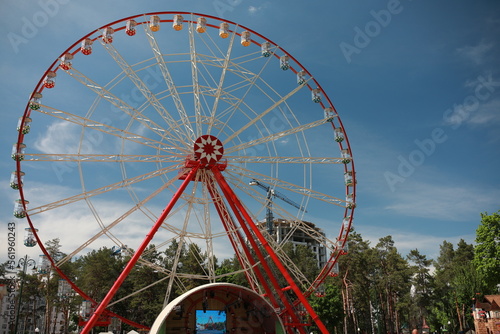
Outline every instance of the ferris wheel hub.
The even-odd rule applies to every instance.
[[[224,151],[223,144],[219,139],[214,136],[210,135],[203,135],[195,140],[194,145],[194,152],[195,160],[198,160],[201,164],[208,165],[212,165],[218,162],[222,158]]]

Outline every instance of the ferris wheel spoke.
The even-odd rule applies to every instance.
[[[234,166],[229,173],[233,173],[241,178],[242,176],[247,180],[257,179],[261,182],[270,186],[279,188],[286,192],[286,191],[290,191],[298,194],[302,196],[306,196],[312,199],[319,200],[327,203],[332,204],[343,207],[347,207],[348,203],[345,199],[340,199],[333,196],[322,193],[314,190],[310,188],[306,188],[289,182],[284,181],[281,179],[253,171],[245,168],[241,166]]]
[[[162,282],[170,277],[171,276],[166,276],[142,288],[137,290],[130,294],[108,304],[108,307],[110,307],[121,302],[122,302],[151,288]],[[138,262],[142,264],[146,264],[145,263],[139,260]],[[162,268],[158,266],[157,266],[154,268]]]
[[[249,122],[236,131],[225,140],[224,144],[229,143],[233,139],[241,134],[245,130],[256,123],[256,122],[260,120],[266,115],[273,110],[292,96],[306,85],[298,85],[297,87],[277,101],[267,109],[260,113],[254,118],[250,119]],[[233,153],[234,151],[228,151]],[[325,121],[323,119],[323,124]],[[300,129],[297,131],[301,131]]]
[[[288,268],[294,279],[298,283],[302,286],[308,286],[311,284],[309,279],[305,275],[297,266],[293,260],[283,250],[284,243],[278,243],[272,238],[268,238],[269,242],[273,247],[276,251],[276,253],[284,265]]]
[[[334,252],[337,250],[339,242],[337,241],[333,241],[328,238],[313,224],[304,221],[300,219],[295,215],[290,213],[276,202],[273,202],[273,214],[288,222],[290,223],[288,232],[278,244],[273,238],[268,238],[270,243],[274,245],[273,248],[276,249],[283,261],[287,263],[291,261],[285,253],[281,252],[281,247],[299,233],[304,236],[306,235],[315,240],[320,245],[329,251]],[[263,209],[268,205],[268,199],[261,194],[251,190],[250,190],[248,186],[240,183],[239,188],[251,196],[261,204]],[[241,179],[233,178],[235,184],[242,182]],[[299,270],[297,274],[300,278],[302,273]],[[262,233],[267,233],[267,231],[263,229]],[[293,264],[290,268],[294,268]],[[300,282],[304,282],[301,278]]]
[[[185,160],[185,157],[160,155],[130,155],[118,154],[114,155],[96,154],[45,154],[25,153],[25,161],[38,161],[69,162],[140,162],[171,163],[178,164]]]
[[[231,119],[232,115],[238,111],[241,111],[240,107],[243,102],[250,91],[255,88],[262,90],[256,83],[261,76],[264,70],[270,62],[271,57],[268,57],[266,61],[258,73],[254,73],[233,63],[233,59],[230,66],[227,71],[229,72],[242,79],[230,85],[225,86],[223,91],[221,91],[221,95],[223,94],[225,100],[231,105],[225,110],[219,112],[219,118],[226,118]],[[241,97],[233,97],[234,93],[241,91],[241,90],[246,89],[241,95]],[[254,117],[253,114],[249,119]],[[256,59],[262,58],[260,56]]]
[[[65,205],[79,201],[84,200],[97,195],[118,189],[155,177],[156,177],[175,171],[179,170],[181,165],[179,164],[157,170],[144,174],[118,182],[111,184],[89,191],[81,193],[80,194],[63,199],[37,207],[28,210],[29,215],[33,215],[38,214],[45,211],[52,210]]]
[[[176,141],[180,147],[183,142],[184,134],[180,132],[179,127],[175,125],[172,129],[174,133],[165,130],[165,127],[160,126],[140,112],[102,86],[93,81],[82,73],[73,68],[72,71],[67,71],[68,74],[79,82],[93,91],[102,98],[110,103],[143,126],[155,133],[162,139],[170,141]]]
[[[182,125],[186,127],[186,135],[191,139],[189,140],[194,141],[194,134],[189,121],[188,116],[177,89],[164,58],[158,43],[153,32],[149,29],[147,24],[143,24],[144,30],[153,53],[161,72],[168,89],[171,95],[173,101],[180,116],[182,121]]]
[[[166,122],[169,128],[179,128],[178,124],[172,117],[163,105],[157,98],[155,95],[127,62],[113,45],[112,43],[106,43],[100,40],[103,46],[114,60],[142,94],[149,103]],[[180,110],[183,120],[183,125],[188,133],[184,133],[179,139],[184,140],[194,140],[193,130],[190,128],[190,124],[187,121],[187,115],[182,115],[184,109]]]
[[[236,35],[237,34],[233,33],[229,42],[221,67],[221,71],[218,83],[216,84],[215,98],[210,115],[214,119],[218,109],[219,103],[223,90],[225,80],[228,69],[230,64],[231,56],[232,51]],[[209,133],[213,125],[213,124],[209,124]]]
[[[65,121],[67,121],[80,126],[114,136],[118,138],[123,139],[147,146],[151,147],[158,150],[167,150],[171,154],[175,154],[173,149],[180,150],[185,150],[184,145],[177,141],[170,141],[172,137],[166,138],[164,142],[142,136],[138,134],[114,127],[110,125],[85,117],[80,116],[58,109],[45,105],[41,105],[42,108],[38,109],[37,112]],[[165,131],[162,129],[156,129],[160,131]]]
[[[259,73],[250,73],[246,70],[242,72],[241,81],[235,83],[224,88],[219,99],[223,96],[224,100],[230,105],[226,109],[219,112],[219,118],[226,119],[226,127],[230,122],[232,117],[237,113],[244,114],[250,119],[255,119],[260,112],[253,111],[253,114],[246,114],[240,108],[243,103],[252,89],[263,90],[256,83],[264,70],[270,62],[270,56],[262,67]],[[234,94],[239,92],[242,91],[238,98]],[[229,68],[230,72],[235,72],[233,68]],[[266,110],[265,113],[269,113],[270,110]],[[221,132],[226,128],[221,128],[220,131]],[[234,133],[234,130],[230,131]],[[263,115],[259,117],[265,116]]]
[[[262,210],[269,206],[269,199],[265,193],[259,191],[240,178],[232,175],[228,173],[227,179],[238,188],[246,194],[250,196],[257,202],[262,205]],[[278,202],[272,202],[272,208],[273,214],[275,218],[280,218],[289,221],[297,220],[298,214],[291,212]],[[299,211],[305,213],[305,207],[303,206],[295,208]],[[257,222],[256,216],[260,215],[259,211],[254,213],[250,213]]]
[[[167,288],[164,299],[164,307],[167,305],[170,300],[170,297],[173,291],[175,281],[182,282],[180,279],[176,274],[176,273],[179,268],[179,264],[181,259],[181,255],[184,248],[185,242],[184,237],[180,237],[177,246],[172,264],[172,274],[169,278],[168,285],[167,283]]]
[[[171,185],[176,179],[173,179],[169,182],[165,183],[160,187],[154,191],[144,199],[140,202],[135,205],[122,215],[118,218],[103,228],[96,234],[82,244],[76,249],[58,262],[57,265],[59,266],[70,260],[95,241],[107,233],[113,228],[123,221],[132,214],[138,210],[147,203]],[[120,243],[116,246],[123,247],[124,245]]]
[[[265,143],[272,142],[278,139],[283,138],[292,134],[302,132],[307,130],[324,124],[328,122],[328,119],[324,118],[307,124],[305,124],[266,136],[253,140],[237,145],[228,148],[224,151],[228,154],[247,149],[254,146]]]
[[[298,218],[296,214],[292,214],[277,202],[273,202],[273,213],[276,215],[289,222],[294,222],[291,229],[280,244],[281,245],[295,234],[295,231],[298,230],[317,241],[323,246],[331,251],[336,249],[336,243],[327,238],[318,228]],[[268,200],[262,193],[257,191],[251,187],[239,177],[228,174],[227,178],[241,190],[251,196],[265,208],[268,204]],[[269,186],[273,186],[270,183]],[[277,247],[278,249],[282,247]]]
[[[343,158],[337,157],[313,157],[305,156],[301,157],[273,156],[230,156],[224,155],[230,164],[243,163],[274,163],[297,164],[343,164]]]
[[[254,88],[257,81],[261,76],[264,71],[267,67],[271,60],[274,53],[274,50],[269,58],[268,56],[266,60],[258,73],[249,77],[246,75],[242,76],[242,81],[226,88],[225,91],[227,95],[233,92],[233,90],[238,90],[246,88],[246,90],[231,109],[233,115],[237,110],[238,110],[250,91]],[[246,70],[245,73],[249,73]]]
[[[196,50],[196,45],[194,37],[194,26],[192,21],[189,26],[189,39],[190,59],[192,79],[194,107],[194,111],[196,123],[196,130],[198,136],[202,134],[202,129],[201,120],[202,110],[200,98],[200,88],[198,76],[199,71],[198,66],[199,65],[198,56]]]

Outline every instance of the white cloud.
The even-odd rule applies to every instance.
[[[76,153],[77,151],[78,135],[77,126],[73,123],[61,121],[57,121],[48,126],[47,131],[35,141],[35,148],[41,152],[50,154],[65,153]]]
[[[96,216],[106,225],[113,221],[130,209],[133,204],[115,199],[94,199],[91,206],[84,200],[72,203],[60,201],[75,195],[81,191],[60,185],[36,183],[32,181],[29,188],[25,193],[27,198],[32,199],[28,210],[34,210],[30,216],[36,227],[40,229],[40,235],[44,241],[59,237],[64,251],[69,252],[95,235],[100,229],[96,220]],[[127,232],[123,242],[132,246],[137,246],[139,238],[144,237],[145,233],[140,234],[136,232],[149,223],[143,216],[131,215],[128,219],[115,233]],[[102,237],[93,243],[89,248],[94,249],[104,246],[113,246],[112,241],[107,237]],[[45,206],[52,202],[54,208],[37,213],[36,207]]]
[[[447,186],[443,183],[439,184],[423,183],[413,183],[409,180],[406,180],[405,187],[398,190],[396,196],[392,200],[391,204],[384,206],[386,210],[392,211],[396,214],[404,216],[416,217],[459,222],[477,218],[478,212],[482,212],[485,208],[497,206],[497,200],[500,196],[500,190],[477,189],[470,186],[461,185],[453,186]]]
[[[485,41],[481,41],[480,43],[474,46],[470,46],[470,45],[459,48],[456,50],[458,54],[466,59],[471,60],[474,64],[479,65],[483,63],[485,55],[489,51],[494,47],[494,43],[486,43]]]
[[[468,80],[464,83],[464,87],[470,91],[470,94],[464,97],[460,104],[455,104],[443,114],[444,124],[450,126],[454,129],[463,124],[482,126],[496,126],[500,120],[500,97],[498,97],[498,90],[500,86],[500,82],[494,78],[491,72],[487,72],[472,80]]]
[[[444,124],[450,126],[454,129],[464,124],[474,126],[488,127],[497,126],[500,121],[500,97],[483,102],[476,100],[469,99],[469,101],[473,101],[475,104],[467,105],[464,104],[460,105],[456,105],[451,113],[446,116]]]
[[[482,125],[489,125],[489,126],[493,125],[497,126],[500,121],[500,99],[495,99],[483,104],[476,112],[472,114],[469,120],[469,124]]]
[[[34,143],[34,147],[42,153],[51,154],[98,154],[111,153],[115,154],[120,152],[120,145],[121,141],[116,137],[91,128],[84,128],[68,121],[61,121],[57,120],[47,126],[46,131],[41,133]],[[127,142],[126,151],[129,154],[141,145],[131,142]]]
[[[262,5],[257,7],[255,6],[249,6],[248,9],[249,14],[254,15],[259,12],[268,7],[268,3],[266,3]]]

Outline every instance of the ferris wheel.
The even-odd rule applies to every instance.
[[[116,291],[134,265],[152,266],[168,281],[165,301],[173,299],[173,291],[185,291],[185,278],[211,283],[236,273],[243,273],[251,289],[268,298],[273,306],[296,324],[304,321],[303,312],[315,314],[306,299],[310,294],[323,295],[322,284],[327,277],[336,275],[338,257],[345,254],[355,206],[356,184],[354,164],[346,132],[330,98],[308,70],[282,47],[247,27],[213,16],[182,12],[159,12],[137,15],[112,22],[91,32],[70,46],[51,64],[34,89],[18,125],[18,138],[11,151],[17,167],[11,178],[11,186],[20,192],[14,210],[14,216],[27,220],[30,232],[55,270],[83,297],[96,305],[95,318],[107,310]],[[132,258],[103,302],[92,300],[60,268],[65,262],[104,246],[124,251]],[[313,278],[300,271],[282,248],[288,242],[309,246],[316,257],[320,273]],[[152,243],[158,253],[176,244],[172,268],[165,268],[147,260],[147,247]],[[182,270],[181,248],[190,244],[198,245],[199,270],[190,274]],[[44,241],[60,238],[66,258],[52,259],[44,246]],[[216,269],[221,260],[235,256],[240,266],[237,271],[222,273]],[[313,318],[323,332],[321,319]],[[277,279],[275,267],[285,279]],[[44,175],[36,180],[30,175]],[[285,299],[283,290],[290,291]]]

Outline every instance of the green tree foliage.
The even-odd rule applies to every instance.
[[[428,317],[428,310],[431,303],[431,297],[433,294],[433,280],[430,274],[430,265],[432,264],[432,260],[428,260],[426,256],[420,253],[417,248],[410,251],[407,257],[412,264],[412,288],[413,286],[411,297],[412,305],[416,307],[415,312],[413,312],[413,316],[410,320],[410,323],[415,327],[423,323],[423,320]]]
[[[93,299],[99,301],[103,299],[121,272],[125,264],[121,258],[112,255],[111,249],[104,247],[97,250],[93,250],[83,257],[77,260],[78,272],[77,276],[78,278],[77,285]]]
[[[463,330],[473,327],[473,321],[469,311],[471,299],[477,291],[482,291],[482,284],[477,271],[472,262],[474,255],[474,250],[473,245],[467,244],[464,240],[460,240],[455,251],[453,244],[446,241],[440,246],[440,254],[434,263],[435,269],[434,277],[435,290],[433,294],[433,304],[429,315],[428,320],[433,326],[437,328],[449,322],[452,327],[458,330]]]
[[[10,279],[7,275],[9,274],[10,270],[6,269],[9,267],[10,263],[11,262],[7,261],[1,264],[0,265],[0,284],[8,284],[10,280]]]
[[[19,301],[21,305],[20,310],[20,315],[23,319],[23,322],[32,322],[35,318],[40,326],[43,320],[42,313],[46,309],[37,302],[45,296],[44,283],[39,279],[38,275],[34,274],[25,273],[19,272],[19,280],[23,280],[23,287],[22,296],[20,296],[21,300]]]
[[[361,235],[353,231],[350,235],[349,244],[349,254],[340,260],[340,281],[343,301],[344,315],[344,328],[350,332],[356,332],[358,328],[370,328],[371,310],[370,301],[377,298],[375,287],[377,279],[375,271],[376,265],[375,251],[371,249],[368,241],[363,240]]]
[[[295,264],[298,270],[305,274],[307,278],[311,281],[319,274],[319,270],[317,262],[315,255],[312,250],[308,247],[304,245],[297,245],[293,248],[291,242],[283,246],[285,252],[293,263]]]
[[[391,236],[387,236],[380,239],[375,249],[378,263],[377,270],[378,271],[376,287],[376,292],[379,298],[379,304],[378,308],[384,324],[385,331],[394,332],[402,325],[402,320],[408,322],[407,315],[402,314],[398,306],[400,300],[407,298],[411,288],[411,282],[412,271],[407,261],[399,254]]]
[[[341,326],[343,318],[343,311],[341,289],[339,284],[335,284],[333,280],[331,280],[326,282],[325,294],[324,297],[311,297],[310,303],[319,317],[327,328],[331,334],[341,330]],[[318,330],[315,325],[311,329],[313,332]]]
[[[487,213],[481,214],[481,223],[476,232],[476,245],[474,251],[474,257],[473,261],[484,281],[486,285],[486,289],[485,293],[498,293],[498,286],[500,283],[500,211],[489,215]]]
[[[129,315],[129,319],[146,325],[151,326],[162,309],[165,295],[157,292],[161,291],[165,291],[169,280],[161,280],[164,276],[157,270],[149,266],[141,265],[137,265],[132,271],[126,279],[124,289],[126,292],[133,291],[141,291],[132,296],[128,301],[128,299],[123,302],[128,308],[134,310]],[[144,252],[143,258],[152,263],[160,267],[163,259],[161,254],[157,252],[154,245],[150,245]]]
[[[61,249],[60,239],[59,238],[55,238],[55,239],[50,240],[45,243],[45,247],[47,251],[51,257],[55,262],[57,262],[62,259],[65,255],[60,249]]]
[[[182,259],[182,265],[180,269],[182,273],[187,273],[197,275],[207,275],[206,271],[208,258],[205,252],[203,252],[199,246],[192,243],[188,245],[185,255]],[[184,285],[187,289],[191,289],[196,287],[204,283],[204,280],[190,279],[184,279]]]
[[[216,275],[219,276],[217,282],[223,282],[230,283],[242,286],[249,288],[250,286],[243,272],[238,272],[241,268],[238,259],[235,254],[232,258],[226,259],[223,260],[216,270]]]

